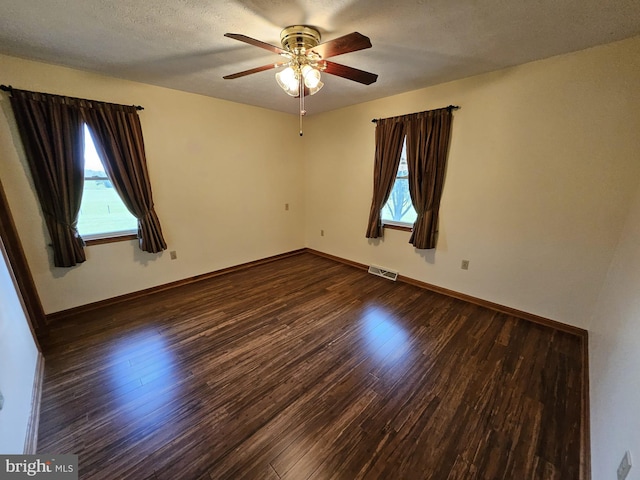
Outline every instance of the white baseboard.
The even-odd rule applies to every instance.
[[[28,423],[24,449],[24,454],[36,454],[37,448],[39,421],[41,400],[42,394],[44,375],[44,357],[41,352],[39,352],[36,364],[31,406],[31,412]]]

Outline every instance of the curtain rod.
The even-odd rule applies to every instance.
[[[460,106],[454,105],[450,105],[446,107],[443,107],[449,110],[449,111],[453,110],[457,110],[461,108]],[[379,119],[373,119],[372,121],[373,123],[377,123]],[[404,116],[406,115],[402,115],[400,116]],[[411,115],[410,113],[409,115]],[[391,118],[393,118],[392,116]]]
[[[13,87],[9,85],[9,86],[2,84],[4,85],[0,85],[0,90],[11,93],[13,91]],[[138,105],[134,105],[134,106],[136,109],[137,110],[144,110],[144,107]],[[104,103],[110,103],[108,102],[101,102]],[[75,97],[71,97],[69,98],[73,98]]]

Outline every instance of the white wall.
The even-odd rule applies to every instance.
[[[38,351],[27,322],[24,310],[12,279],[2,245],[0,243],[0,391],[4,397],[4,406],[0,413],[0,454],[22,454],[24,450],[28,423],[31,412],[31,404]]]
[[[640,37],[624,41],[457,81],[310,117],[305,128],[306,168],[306,246],[365,264],[375,264],[399,271],[403,275],[586,329],[619,237],[640,171],[640,94]],[[454,113],[452,141],[441,209],[438,247],[431,251],[417,251],[408,242],[410,233],[388,230],[383,241],[367,241],[365,234],[372,190],[375,127],[371,120],[451,105],[462,106]],[[461,259],[471,260],[468,272],[460,269]]]
[[[211,98],[0,55],[2,82],[18,88],[127,104],[140,104],[146,108],[140,113],[155,204],[169,249],[177,252],[178,259],[171,262],[168,252],[156,255],[140,251],[135,241],[86,247],[87,262],[71,269],[53,268],[47,245],[49,241],[21,146],[7,94],[0,95],[0,173],[23,246],[46,314],[182,279],[304,247],[303,163],[297,154],[301,139],[297,135],[297,120],[294,116]],[[285,212],[284,203],[289,203],[290,209]]]
[[[590,366],[592,461],[594,479],[615,478],[616,469],[626,450],[630,450],[635,463],[627,480],[640,480],[640,376],[638,372],[640,364],[640,193],[639,188],[598,303],[590,328]]]

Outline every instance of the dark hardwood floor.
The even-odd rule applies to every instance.
[[[568,480],[581,478],[581,423],[584,416],[582,338],[408,285],[381,279],[356,268],[306,253],[71,317],[52,326],[50,338],[43,345],[46,367],[39,435],[39,453],[78,453],[82,479],[285,479],[301,480],[406,479],[545,479]]]

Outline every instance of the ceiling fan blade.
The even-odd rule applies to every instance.
[[[279,62],[281,63],[270,64],[243,71],[228,75],[224,76],[223,79],[234,79],[238,78],[252,74],[268,70],[282,66],[287,64],[289,62]]]
[[[288,52],[281,48],[261,41],[241,34],[229,33],[225,33],[224,36],[230,38],[241,41],[245,43],[265,49],[278,54],[287,54]]]
[[[325,61],[326,67],[324,72],[364,84],[369,85],[376,82],[378,75],[351,67],[335,63],[336,62]]]
[[[353,33],[322,43],[311,49],[314,52],[320,55],[323,59],[347,53],[365,49],[373,47],[369,38],[357,32],[353,32]]]

